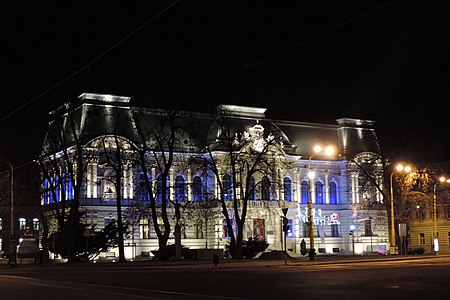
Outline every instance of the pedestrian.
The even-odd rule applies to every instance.
[[[213,255],[213,260],[214,268],[216,268],[219,262],[219,256],[216,254]]]

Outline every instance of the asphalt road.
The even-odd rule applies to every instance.
[[[96,299],[447,299],[450,292],[450,257],[446,256],[432,257],[389,259],[353,259],[329,261],[319,260],[313,262],[305,261],[289,261],[286,265],[284,261],[242,262],[220,262],[217,268],[213,268],[212,263],[183,263],[151,264],[145,263],[49,266],[21,266],[11,269],[0,269],[0,297],[7,299],[81,299],[85,300]]]

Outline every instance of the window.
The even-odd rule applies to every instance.
[[[63,192],[65,196],[65,199],[70,200],[74,199],[73,198],[73,189],[71,177],[69,173],[63,173],[63,178],[61,183]]]
[[[269,200],[271,199],[270,194],[270,182],[267,176],[263,176],[262,178],[261,195],[262,200]]]
[[[450,245],[450,232],[448,232],[448,242]]]
[[[286,233],[286,236],[290,238],[294,237],[293,223],[293,219],[288,219],[288,225],[287,223],[288,229]]]
[[[194,176],[193,179],[192,187],[192,191],[193,201],[199,201],[203,200],[202,183],[200,176]]]
[[[138,181],[138,186],[139,200],[150,200],[150,197],[146,182],[147,182],[146,178],[144,173],[140,173]],[[150,182],[150,176],[151,175],[147,174],[147,178]]]
[[[197,239],[202,239],[203,237],[203,228],[201,220],[200,222],[194,223],[194,238]]]
[[[292,200],[292,182],[290,178],[289,177],[285,177],[284,180],[284,200],[287,201],[291,202]]]
[[[223,237],[225,238],[229,238],[230,236],[230,235],[227,228],[227,222],[225,218],[223,221]],[[233,219],[230,219],[231,225],[233,229],[234,232],[234,223]]]
[[[334,237],[339,237],[339,235],[338,224],[332,224],[331,227],[331,236]]]
[[[3,230],[3,222],[1,217],[0,220],[0,230]]]
[[[257,237],[259,241],[265,239],[265,220],[263,219],[259,219],[259,218],[257,219],[253,219],[253,237]]]
[[[421,245],[425,245],[425,235],[424,233],[420,233],[419,238],[419,244]]]
[[[32,223],[33,221],[33,230],[39,230],[39,222],[38,218],[33,218]]]
[[[227,174],[226,173],[223,177],[222,182],[223,180],[223,186],[224,200],[231,200],[233,195],[232,190],[232,185],[231,176]]]
[[[157,177],[156,184],[156,198],[158,201],[162,201],[163,197],[163,181],[162,176],[160,173]],[[168,199],[169,195],[169,189],[168,191],[169,185],[166,177],[166,199]]]
[[[302,181],[301,184],[301,203],[304,204],[308,204],[309,202],[310,195],[309,192],[309,185],[307,181]]]
[[[316,205],[317,204],[323,204],[323,183],[319,181],[317,181],[315,185]]]
[[[419,212],[419,219],[421,220],[425,220],[426,218],[426,210],[424,209],[420,209]]]
[[[337,204],[337,186],[335,182],[333,181],[332,180],[329,184],[330,196],[330,204]]]
[[[303,237],[310,237],[309,226],[307,223],[303,223]]]
[[[182,202],[186,200],[187,196],[186,191],[186,185],[184,177],[180,175],[178,175],[175,180],[175,199]]]
[[[365,236],[370,236],[374,235],[372,233],[372,219],[368,218],[370,219],[364,220]]]
[[[149,224],[148,219],[143,219],[141,220],[140,221],[140,225],[139,223],[140,229],[140,238],[143,239],[149,239],[150,237]]]
[[[24,218],[19,218],[19,230],[26,230],[26,219]]]
[[[251,200],[255,200],[255,187],[256,183],[255,182],[255,178],[252,176],[249,181],[248,192],[248,199]]]

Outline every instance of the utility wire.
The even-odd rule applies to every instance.
[[[86,69],[107,54],[112,50],[125,41],[137,32],[146,26],[151,22],[164,13],[181,0],[176,0],[146,22],[142,25],[130,33],[108,49],[96,57],[81,68],[75,71],[67,77],[46,90],[37,96],[33,98],[19,107],[0,119],[0,123],[1,122],[8,118],[12,115],[33,102],[40,98],[44,95],[66,82],[76,75],[80,73]]]
[[[342,23],[324,31],[314,36],[296,44],[281,51],[273,55],[266,58],[251,65],[247,65],[243,68],[239,70],[229,74],[215,81],[200,88],[187,93],[180,98],[183,98],[187,96],[201,91],[237,75],[247,71],[269,61],[290,51],[294,49],[304,45],[318,38],[323,36],[344,26],[378,10],[382,8],[391,4],[398,0],[393,0],[385,3],[367,11]]]

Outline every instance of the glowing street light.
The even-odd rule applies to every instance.
[[[391,213],[390,211],[391,225],[391,233],[390,238],[391,236],[390,245],[390,254],[395,254],[396,243],[395,226],[394,204],[393,187],[393,176],[395,172],[404,172],[408,173],[412,171],[410,166],[403,166],[402,164],[398,164],[395,168],[391,173],[390,178],[390,207]]]
[[[313,211],[312,198],[312,189],[313,181],[315,177],[315,173],[311,169],[311,161],[314,155],[322,153],[328,156],[332,156],[335,154],[336,150],[334,146],[327,146],[324,150],[320,145],[316,145],[313,149],[314,153],[309,155],[308,166],[309,190],[308,214],[309,234],[310,248],[309,256],[310,260],[314,260],[315,253],[314,244],[314,227],[313,216],[312,209]]]
[[[446,183],[444,182],[450,183],[450,179],[446,179],[445,177],[440,177],[438,181],[434,184],[433,189],[433,223],[434,227],[433,236],[433,246],[435,254],[438,254],[439,248],[438,236],[437,227],[437,217],[436,190],[436,186],[440,183]]]

